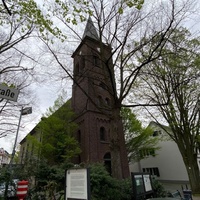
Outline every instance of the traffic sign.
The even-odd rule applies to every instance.
[[[16,102],[18,97],[19,91],[18,89],[9,87],[3,84],[0,84],[0,98],[6,99],[9,100],[14,101]]]

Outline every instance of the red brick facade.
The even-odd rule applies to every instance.
[[[82,152],[80,156],[77,160],[78,163],[85,163],[104,162],[109,170],[111,163],[110,140],[110,134],[109,132],[110,128],[109,109],[112,104],[112,100],[111,95],[108,90],[110,83],[108,78],[107,80],[108,75],[103,68],[104,63],[109,59],[111,70],[113,67],[112,60],[109,58],[111,54],[111,48],[98,42],[96,39],[86,36],[85,37],[72,56],[74,60],[74,76],[75,80],[73,84],[72,93],[72,107],[78,117],[74,120],[79,124],[79,129],[77,133],[77,137],[80,143],[81,148]],[[122,132],[120,137],[121,139],[121,163],[123,170],[123,176],[124,178],[129,176],[129,172],[126,152],[125,148],[123,132]],[[100,44],[103,50],[103,54],[102,52],[100,56]]]

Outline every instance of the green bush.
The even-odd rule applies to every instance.
[[[132,188],[131,181],[130,179],[122,180],[118,180],[111,177],[102,164],[94,164],[90,166],[90,175],[91,195],[91,200],[131,200],[132,196]]]
[[[167,196],[167,192],[164,187],[158,180],[154,179],[152,180],[152,184],[154,191],[156,197],[166,197]]]

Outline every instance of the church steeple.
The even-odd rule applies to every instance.
[[[90,16],[89,16],[86,26],[82,39],[83,39],[87,36],[96,40],[99,40],[98,34],[96,29],[92,21]]]

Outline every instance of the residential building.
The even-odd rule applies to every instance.
[[[153,128],[154,132],[153,136],[155,137],[159,137],[160,139],[157,146],[161,149],[156,150],[156,156],[147,155],[146,158],[136,163],[130,165],[130,170],[136,172],[136,171],[141,172],[149,172],[159,180],[164,183],[170,183],[189,184],[189,180],[185,166],[181,155],[176,143],[171,139],[170,139],[165,130],[170,131],[168,126],[161,126],[156,123],[157,122],[152,122],[148,125]]]
[[[7,151],[2,148],[0,148],[0,168],[4,165],[11,163],[10,162],[10,155]]]

